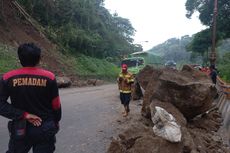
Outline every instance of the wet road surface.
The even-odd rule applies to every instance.
[[[111,85],[106,85],[94,87],[74,88],[64,89],[60,90],[60,93],[62,105],[63,117],[61,123],[61,129],[57,136],[56,153],[105,153],[108,146],[110,142],[112,137],[115,136],[119,125],[117,120],[122,119],[120,111],[121,112],[122,108],[118,97],[119,93],[115,84],[109,84]],[[6,128],[7,120],[0,116],[0,153],[4,153],[6,151],[8,140],[8,133]]]

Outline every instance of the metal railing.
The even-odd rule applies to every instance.
[[[227,99],[230,99],[230,84],[225,82],[226,81],[223,81],[219,76],[217,79],[217,83],[219,90],[225,94]]]

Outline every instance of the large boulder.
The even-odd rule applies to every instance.
[[[209,77],[205,74],[187,65],[185,65],[181,71],[170,69],[157,69],[151,66],[147,66],[137,75],[137,79],[141,87],[145,90],[144,97],[143,101],[142,114],[148,117],[151,117],[150,105],[153,99],[158,100],[162,102],[167,102],[171,103],[180,110],[180,111],[187,119],[191,119],[197,115],[202,113],[208,110],[212,105],[213,100],[217,92],[216,88],[213,85]]]
[[[137,77],[137,79],[144,90],[145,90],[144,95],[142,111],[147,114],[154,115],[156,111],[155,108],[156,106],[164,108],[169,113],[176,119],[176,123],[180,125],[182,134],[181,141],[182,142],[172,143],[154,134],[153,129],[154,123],[145,117],[133,115],[130,119],[125,119],[124,124],[124,131],[121,132],[117,138],[113,140],[106,153],[167,153],[171,152],[176,153],[210,153],[218,152],[225,153],[229,153],[229,147],[224,145],[217,131],[221,125],[221,115],[215,110],[214,110],[204,115],[195,116],[198,114],[202,113],[211,107],[213,99],[216,93],[216,90],[208,76],[188,66],[186,66],[180,71],[168,69],[157,69],[147,66],[140,73]],[[189,122],[185,119],[189,119]]]
[[[61,88],[65,88],[70,86],[71,84],[71,79],[67,77],[56,77],[58,87]]]

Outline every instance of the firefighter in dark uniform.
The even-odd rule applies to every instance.
[[[133,73],[128,72],[128,67],[125,63],[124,65],[123,63],[122,68],[121,72],[120,72],[118,77],[117,80],[120,93],[120,96],[121,104],[123,104],[124,108],[124,112],[122,112],[122,113],[124,117],[128,116],[128,114],[130,110],[129,105],[131,98],[131,86],[133,82],[134,84],[134,78],[132,74]]]
[[[55,149],[55,144],[56,140],[55,136],[59,129],[59,122],[61,118],[61,107],[57,84],[56,82],[55,75],[52,73],[43,69],[36,67],[39,63],[41,55],[41,49],[36,46],[32,43],[20,45],[18,49],[18,55],[20,62],[23,67],[15,70],[13,70],[4,74],[0,82],[0,115],[12,120],[8,122],[8,127],[10,134],[9,146],[7,153],[28,153],[31,148],[33,149],[33,153],[53,153]],[[8,98],[10,98],[10,103],[8,102]]]

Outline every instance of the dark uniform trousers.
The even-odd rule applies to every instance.
[[[121,104],[125,105],[123,106],[128,106],[130,102],[131,98],[131,93],[124,93],[120,92],[120,96]]]
[[[57,126],[53,120],[46,120],[48,121],[43,121],[41,126],[37,127],[36,127],[31,124],[27,122],[26,129],[26,133],[25,137],[21,138],[17,138],[15,135],[15,133],[12,124],[13,120],[11,123],[11,125],[9,121],[8,128],[10,133],[9,150],[5,153],[28,153],[32,147],[33,153],[53,153],[55,149],[56,136],[55,138],[55,136],[58,131],[58,127]]]

